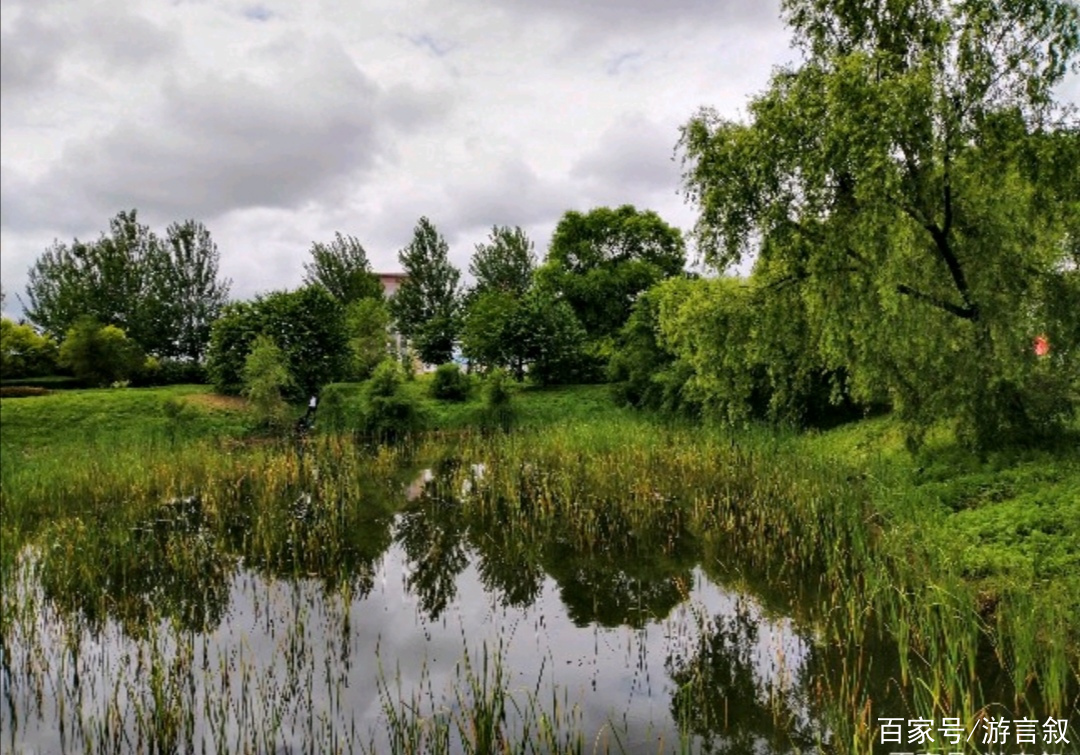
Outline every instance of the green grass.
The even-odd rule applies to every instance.
[[[189,436],[203,436],[243,433],[248,422],[242,410],[200,403],[201,396],[213,402],[211,390],[204,386],[182,385],[156,388],[70,390],[37,397],[0,401],[0,443],[4,448],[25,452],[48,447],[52,448],[83,444],[92,439],[108,439],[120,442],[165,435],[170,421],[163,409],[169,399],[183,400],[192,410],[182,421]]]

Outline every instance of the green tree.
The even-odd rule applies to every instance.
[[[609,365],[608,375],[617,402],[639,408],[647,408],[696,413],[699,404],[687,396],[685,386],[694,373],[687,360],[678,359],[673,351],[660,341],[660,304],[662,296],[677,296],[693,285],[686,279],[672,278],[658,284],[642,294],[636,301],[630,316],[619,334],[616,350]]]
[[[250,351],[244,360],[243,377],[243,394],[251,403],[261,423],[273,429],[280,429],[288,424],[288,409],[282,395],[290,388],[292,381],[282,350],[267,335],[259,334],[254,340]]]
[[[287,398],[301,398],[319,391],[321,387],[345,376],[350,358],[350,349],[344,309],[340,303],[320,286],[307,286],[292,292],[274,292],[251,301],[229,305],[212,327],[207,369],[216,389],[224,393],[238,394],[243,390],[243,370],[246,359],[258,335],[267,335],[283,353],[291,379]]]
[[[415,229],[412,242],[399,253],[399,260],[407,276],[391,302],[391,310],[400,333],[410,342],[422,361],[428,364],[442,364],[451,360],[460,325],[460,296],[459,287],[460,271],[451,264],[448,258],[448,244],[426,217],[422,217]]]
[[[494,226],[490,234],[488,243],[477,245],[468,270],[476,280],[473,290],[475,294],[497,291],[516,296],[524,295],[531,287],[537,262],[533,243],[520,227]]]
[[[210,342],[207,355],[207,375],[218,392],[230,395],[240,395],[243,390],[243,371],[244,361],[258,335],[262,332],[263,320],[256,302],[243,301],[227,304],[220,317],[212,324]]]
[[[127,337],[123,330],[113,325],[103,325],[91,318],[85,317],[78,320],[69,330],[59,350],[59,364],[72,370],[75,377],[92,385],[102,386],[132,378],[143,365],[143,355],[137,343]]]
[[[7,318],[1,318],[0,323],[0,374],[4,379],[23,377],[49,375],[53,373],[57,364],[58,350],[56,343],[51,339],[38,333],[29,324],[18,324]]]
[[[526,344],[521,338],[520,321],[521,299],[513,294],[496,289],[488,289],[475,294],[468,299],[464,315],[461,336],[462,352],[471,363],[489,369],[502,367],[513,371],[518,380],[523,379],[527,359]]]
[[[591,377],[588,359],[583,349],[587,336],[569,304],[543,288],[533,287],[520,297],[496,290],[485,291],[471,300],[466,311],[462,335],[462,349],[465,356],[475,363],[487,369],[509,369],[520,382],[528,371],[529,378],[541,384],[562,384],[580,382]]]
[[[627,320],[636,297],[660,280],[682,273],[686,261],[684,245],[680,231],[664,222],[656,213],[625,205],[615,209],[600,207],[583,214],[575,211],[567,212],[556,227],[545,262],[536,275],[541,285],[568,303],[584,328],[590,342],[590,350],[605,362],[610,355],[615,336]]]
[[[160,265],[162,251],[160,241],[148,227],[138,222],[136,211],[120,212],[110,223],[110,230],[95,242],[85,243],[76,239],[71,246],[57,242],[38,259],[29,271],[27,319],[54,337],[62,337],[80,317],[92,317],[100,323],[118,326],[136,339],[141,324],[148,332],[156,326],[140,316],[152,297],[151,272]]]
[[[349,380],[360,381],[368,379],[377,365],[387,358],[390,350],[390,316],[388,308],[382,298],[369,298],[357,299],[347,306],[345,318],[350,352],[349,368],[346,375]]]
[[[209,342],[211,325],[220,315],[229,297],[231,281],[219,277],[219,252],[208,229],[200,222],[191,219],[168,226],[159,268],[152,271],[153,300],[164,316],[157,342],[156,354],[167,357],[178,357],[197,363],[203,361]]]
[[[784,0],[784,16],[804,54],[804,63],[775,72],[767,90],[749,102],[747,123],[728,120],[704,109],[683,127],[684,189],[701,212],[694,236],[706,260],[723,270],[755,251],[762,285],[798,289],[820,358],[828,367],[848,370],[854,396],[867,401],[885,391],[911,428],[914,441],[935,418],[955,418],[962,436],[978,447],[1046,425],[1047,417],[1031,413],[1040,365],[1030,346],[1033,336],[1044,331],[1058,348],[1053,357],[1060,375],[1079,370],[1077,347],[1063,337],[1080,312],[1080,291],[1067,280],[1063,266],[1080,218],[1080,129],[1061,120],[1051,95],[1080,46],[1077,6],[1068,0],[917,2],[888,3],[888,14],[869,4]]]
[[[565,301],[540,288],[534,288],[522,300],[511,330],[523,345],[524,359],[528,366],[528,374],[530,379],[542,385],[569,384],[582,382],[590,376],[588,359],[583,349],[586,338],[586,333],[570,305]]]
[[[373,273],[365,250],[356,237],[343,235],[338,231],[331,243],[313,243],[311,249],[312,260],[304,264],[305,275],[304,282],[309,285],[321,285],[343,304],[347,305],[366,298],[382,299],[383,293],[382,286],[377,276]]]
[[[27,318],[53,338],[60,338],[81,317],[87,316],[122,329],[148,353],[164,357],[202,358],[209,335],[209,324],[217,317],[228,296],[229,282],[218,278],[218,252],[203,224],[191,220],[169,226],[165,242],[138,220],[136,211],[121,212],[110,221],[109,232],[93,242],[54,243],[29,269]]]

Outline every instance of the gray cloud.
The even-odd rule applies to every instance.
[[[742,0],[594,0],[588,3],[577,0],[547,0],[541,3],[530,0],[510,0],[500,3],[501,7],[558,20],[573,29],[574,44],[591,43],[623,38],[628,34],[653,34],[662,33],[676,27],[691,25],[698,29],[731,26],[768,28],[775,26],[779,11],[779,0],[746,1]]]
[[[521,159],[516,157],[504,160],[496,169],[463,185],[449,183],[447,190],[450,201],[451,230],[456,233],[489,228],[494,225],[529,225],[564,211],[572,200],[567,186],[544,180]]]
[[[387,0],[290,3],[283,0],[3,0],[3,149],[0,206],[3,263],[0,270],[10,309],[30,263],[53,239],[94,238],[118,210],[134,207],[154,229],[190,216],[207,222],[222,252],[222,272],[234,279],[234,296],[298,285],[310,244],[340,231],[360,237],[376,267],[393,270],[419,216],[429,216],[450,243],[452,259],[463,269],[492,224],[522,225],[543,254],[553,228],[566,210],[627,203],[649,208],[685,229],[693,212],[675,193],[678,173],[670,159],[680,124],[702,103],[732,114],[766,79],[770,67],[788,57],[772,0],[764,4],[721,0],[632,0],[600,3],[467,0],[453,7],[428,0],[404,5]]]
[[[0,52],[2,91],[5,99],[37,91],[57,82],[66,68],[79,69],[91,64],[113,69],[140,67],[155,59],[172,56],[179,48],[179,38],[176,34],[131,11],[125,2],[4,2],[4,12],[15,18],[0,35]]]
[[[675,192],[679,182],[679,168],[672,158],[678,134],[674,129],[663,127],[639,114],[630,114],[613,123],[601,136],[597,145],[578,160],[571,169],[572,176],[585,182],[594,194],[611,195],[620,193],[627,197],[654,192]]]
[[[388,98],[353,62],[337,43],[325,38],[277,42],[254,53],[259,74],[208,74],[189,82],[170,77],[160,91],[160,103],[144,116],[124,119],[108,131],[67,145],[60,160],[41,178],[32,181],[15,175],[4,188],[4,223],[32,226],[57,223],[55,207],[59,201],[83,212],[106,216],[123,207],[146,207],[168,217],[211,217],[242,207],[292,207],[342,191],[388,153],[387,130],[400,125],[409,129],[444,110],[430,108],[421,92],[398,86]]]

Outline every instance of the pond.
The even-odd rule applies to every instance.
[[[909,719],[895,650],[868,634],[861,649],[828,647],[820,621],[821,596],[811,571],[800,584],[771,578],[755,563],[704,539],[675,511],[645,520],[605,513],[574,522],[534,510],[535,530],[492,506],[474,505],[490,480],[489,467],[448,455],[420,467],[415,460],[388,466],[335,499],[297,486],[276,502],[253,504],[248,493],[212,504],[200,496],[178,497],[106,526],[80,519],[54,528],[44,542],[24,549],[11,584],[6,586],[0,691],[5,752],[669,752],[796,753],[846,751],[844,724],[869,715],[843,695],[874,695],[875,715]],[[865,665],[867,678],[846,682],[848,663]]]

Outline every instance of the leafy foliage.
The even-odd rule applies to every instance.
[[[344,311],[341,304],[322,287],[308,286],[293,292],[274,292],[251,301],[229,305],[212,329],[207,371],[217,390],[224,393],[238,394],[242,391],[244,363],[258,335],[266,335],[282,350],[291,380],[287,393],[288,398],[299,398],[318,393],[321,386],[341,378],[348,368],[349,344]]]
[[[766,91],[749,102],[747,123],[731,121],[705,109],[683,128],[684,188],[701,213],[694,236],[706,260],[722,270],[755,253],[758,284],[778,290],[790,287],[806,319],[811,346],[826,369],[845,372],[855,399],[875,402],[884,392],[906,421],[914,443],[938,418],[954,419],[963,438],[980,448],[1055,425],[1039,406],[1047,384],[1037,378],[1039,364],[1030,344],[1042,332],[1057,346],[1053,368],[1072,375],[1080,371],[1080,354],[1071,338],[1080,309],[1080,290],[1068,271],[1080,215],[1080,191],[1074,167],[1080,163],[1080,129],[1059,119],[1051,94],[1080,46],[1077,6],[1064,0],[895,3],[885,15],[868,5],[786,0],[783,13],[806,57],[803,65],[778,70]]]
[[[646,406],[701,409],[729,424],[742,425],[754,419],[795,426],[824,426],[856,417],[863,409],[850,399],[845,372],[827,370],[814,349],[805,314],[797,298],[758,284],[756,279],[719,278],[707,280],[669,280],[648,293],[626,330],[627,345],[616,364],[627,363],[627,392]],[[656,343],[649,343],[636,319],[649,321]]]
[[[377,365],[387,358],[390,348],[390,314],[386,303],[380,298],[367,297],[354,301],[347,306],[345,316],[345,325],[349,343],[349,366],[346,376],[352,381],[360,381],[368,379]]]
[[[58,354],[58,347],[52,339],[37,333],[32,326],[25,324],[17,324],[7,318],[1,318],[0,323],[0,375],[5,379],[24,377],[49,375],[55,372]]]
[[[102,386],[131,379],[143,365],[142,350],[120,328],[110,325],[103,326],[91,318],[86,317],[78,320],[68,332],[59,350],[59,364],[72,370],[76,378],[90,385]]]
[[[486,377],[483,390],[484,405],[482,415],[482,425],[507,430],[512,426],[517,412],[513,399],[512,382],[509,374],[500,368],[495,368]]]
[[[448,258],[448,245],[427,217],[422,217],[414,230],[413,241],[399,253],[399,260],[407,276],[391,301],[391,311],[396,321],[399,332],[408,340],[423,362],[430,364],[441,364],[451,360],[459,328],[459,285],[460,271],[451,264]]]
[[[431,394],[435,399],[450,401],[465,401],[468,397],[470,390],[470,381],[469,376],[462,372],[458,364],[450,362],[439,366],[435,371],[431,385]]]
[[[478,244],[470,264],[469,271],[476,280],[472,293],[479,294],[496,291],[515,296],[524,295],[532,285],[537,262],[533,243],[520,227],[496,226],[492,228],[488,244]]]
[[[527,346],[521,336],[521,299],[507,292],[496,290],[484,290],[469,298],[465,311],[461,336],[462,352],[470,362],[484,368],[508,367],[513,370],[518,379],[522,379],[527,358]]]
[[[661,345],[660,336],[659,307],[662,295],[669,290],[681,291],[689,285],[677,278],[653,287],[638,298],[627,322],[622,329],[608,372],[616,402],[639,408],[661,409],[672,412],[684,411],[695,415],[701,406],[686,394],[684,388],[694,373],[688,361],[677,359],[673,352]]]
[[[615,209],[600,206],[584,214],[573,211],[567,212],[556,227],[545,262],[537,273],[541,285],[569,304],[591,342],[606,341],[609,345],[595,347],[598,352],[605,353],[611,342],[628,318],[636,296],[664,278],[680,274],[685,264],[685,252],[681,233],[651,211],[639,211],[628,204]]]
[[[165,251],[158,262],[160,266],[153,275],[153,306],[161,310],[163,315],[157,339],[159,346],[154,351],[161,356],[178,358],[198,364],[204,359],[210,336],[210,328],[228,301],[231,281],[218,278],[219,252],[208,231],[202,223],[192,220],[181,223],[171,224],[166,230]]]
[[[57,242],[40,257],[29,271],[27,318],[53,337],[60,337],[81,317],[90,317],[101,323],[121,328],[148,353],[166,357],[180,357],[197,361],[204,355],[211,322],[216,319],[228,297],[229,281],[218,279],[218,252],[203,224],[191,220],[169,226],[164,242],[138,220],[136,211],[120,212],[110,223],[110,231],[91,243],[75,240],[70,246]]]
[[[304,283],[308,285],[321,285],[342,303],[348,305],[364,299],[381,299],[383,295],[381,283],[372,270],[365,250],[356,237],[343,235],[338,231],[331,243],[313,243],[311,250],[312,260],[304,264],[305,275]]]
[[[377,367],[366,387],[367,395],[367,408],[363,418],[362,428],[364,432],[381,440],[394,441],[418,429],[421,425],[421,417],[417,400],[404,387],[404,371],[400,364],[392,360],[386,360]]]
[[[527,375],[539,384],[565,384],[590,380],[593,375],[583,348],[587,337],[570,306],[547,291],[535,287],[518,298],[505,292],[489,290],[473,298],[467,306],[462,337],[462,350],[466,357],[481,367],[510,369],[519,381]]]
[[[244,395],[250,401],[260,423],[270,428],[279,430],[288,424],[288,411],[283,396],[290,386],[292,378],[286,366],[285,356],[280,348],[266,335],[260,334],[255,338],[250,351],[245,358],[243,373]]]
[[[593,376],[583,348],[586,338],[586,333],[570,305],[565,301],[541,289],[535,288],[522,299],[517,321],[517,333],[523,345],[523,351],[530,379],[542,385],[569,384],[588,381]]]

